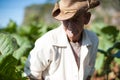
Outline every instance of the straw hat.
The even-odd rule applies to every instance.
[[[61,0],[57,3],[56,3],[52,12],[52,15],[55,19],[60,20],[65,20],[73,17],[77,12],[81,13],[95,7],[99,5],[101,3],[99,1],[95,0]]]

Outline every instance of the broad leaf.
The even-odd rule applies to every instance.
[[[10,54],[6,56],[4,55],[0,56],[1,59],[2,57],[2,61],[0,63],[0,80],[4,79],[2,80],[8,80],[13,79],[11,80],[15,79],[14,80],[18,78],[19,78],[20,75],[17,73],[16,72],[15,67],[17,64],[17,60],[11,55],[13,54]]]
[[[25,37],[20,36],[15,34],[11,35],[16,39],[18,44],[19,44],[20,48],[15,51],[13,55],[15,58],[19,60],[23,55],[28,55],[29,52],[32,47],[32,43]]]
[[[96,71],[97,70],[99,75],[103,73],[101,72],[104,70],[102,70],[104,63],[104,55],[99,53],[97,53],[97,56],[95,66]]]
[[[104,33],[107,39],[112,42],[115,42],[119,32],[119,30],[117,30],[115,26],[108,26],[103,28],[102,27],[101,32]]]
[[[2,55],[10,54],[14,53],[14,51],[18,49],[19,46],[18,45],[15,39],[16,38],[14,38],[10,35],[8,34],[0,33],[0,51]]]

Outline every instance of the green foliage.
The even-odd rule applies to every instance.
[[[117,27],[109,25],[101,23],[95,23],[91,26],[94,28],[91,28],[92,30],[93,31],[97,34],[99,38],[99,43],[100,41],[99,45],[99,49],[106,50],[114,44],[115,42],[120,41],[120,31],[115,28]]]
[[[99,66],[99,67],[98,71],[100,75],[103,74],[103,75],[108,75],[111,72],[111,68],[110,67],[115,58],[120,58],[120,42],[117,42],[112,47],[109,48],[108,49],[107,51],[104,51],[104,50],[98,50],[98,52],[102,53],[105,56],[104,59],[102,59],[103,60],[103,62],[102,61],[100,66],[102,67],[102,71]],[[99,57],[99,61],[101,59],[101,57]],[[114,49],[115,49],[115,50]],[[102,65],[102,66],[101,65]]]
[[[0,49],[1,54],[0,57],[0,80],[7,80],[12,79],[17,80],[15,79],[20,78],[20,76],[16,71],[15,66],[16,66],[18,61],[14,58],[12,54],[15,52],[13,51],[16,51],[19,47],[16,41],[13,37],[8,34],[5,34],[1,33],[0,36],[1,40],[0,38],[0,46],[1,44]]]
[[[21,77],[19,73],[17,73],[16,69],[15,69],[17,64],[17,60],[10,54],[11,55],[4,56],[4,59],[2,55],[2,60],[0,64],[0,80],[12,80],[15,79],[13,80],[21,79]],[[0,57],[1,59],[1,55]]]
[[[0,29],[0,32],[5,32],[8,33],[6,32],[12,33],[16,33],[17,24],[13,21],[11,19],[6,28]]]
[[[18,27],[16,24],[16,23],[11,20],[7,27],[2,29],[0,29],[0,46],[1,44],[0,49],[0,80],[25,80],[25,78],[21,75],[23,75],[23,71],[25,63],[25,62],[30,51],[33,48],[35,40],[41,36],[48,31],[54,28],[55,28],[56,24],[54,25],[55,24],[48,26],[43,23],[38,24],[34,23],[30,23],[32,24],[28,26],[24,26]]]
[[[1,47],[0,45],[0,51],[2,54],[3,55],[11,54],[12,53],[17,49],[18,49],[19,45],[18,46],[16,41],[14,37],[13,39],[12,35],[11,37],[10,34],[5,34],[1,33],[0,36],[0,43]]]
[[[23,37],[19,35],[15,34],[12,34],[12,36],[16,39],[19,46],[20,46],[15,52],[14,50],[13,56],[17,59],[19,60],[22,56],[27,55],[32,47],[33,46],[29,39],[27,37]]]
[[[97,56],[96,61],[95,68],[99,75],[102,75],[103,70],[104,72],[103,67],[104,63],[102,62],[104,62],[104,58],[105,58],[103,54],[98,53]]]
[[[115,60],[116,58],[120,58],[120,31],[115,28],[117,27],[109,25],[108,25],[101,23],[97,23],[93,24],[94,29],[93,27],[92,29],[95,33],[96,31],[97,36],[98,34],[99,42],[99,47],[97,56],[96,63],[95,67],[99,75],[103,75],[107,74],[108,75],[111,70],[110,65],[111,67],[111,65],[114,60],[117,64],[118,63],[120,62],[120,59]]]

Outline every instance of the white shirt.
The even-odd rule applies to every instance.
[[[40,38],[35,42],[35,46],[32,51],[31,51],[27,61],[26,60],[26,65],[24,70],[25,70],[26,75],[28,75],[32,74],[36,79],[41,80],[43,76],[44,80],[86,80],[86,78],[90,75],[92,75],[94,71],[94,67],[96,56],[98,44],[98,40],[97,36],[93,33],[87,30],[85,30],[83,31],[83,35],[81,48],[80,55],[81,53],[80,62],[80,68],[78,69],[73,52],[70,46],[70,44],[68,40],[62,25],[61,26],[55,29],[48,32],[43,36]]]

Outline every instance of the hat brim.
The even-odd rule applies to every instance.
[[[69,19],[73,17],[77,12],[81,13],[85,11],[86,11],[91,8],[88,4],[87,1],[83,1],[85,2],[77,2],[69,7],[64,7],[66,6],[63,7],[59,4],[61,3],[56,3],[53,10],[52,15],[54,18],[61,21]],[[95,2],[93,6],[92,4],[92,8],[96,7],[97,6],[99,5],[96,5],[96,4]],[[94,5],[95,5],[95,6],[94,6]]]
[[[55,11],[53,15],[55,19],[62,21],[62,20],[66,20],[72,18],[75,15],[76,11],[75,12],[65,13],[61,11],[59,9],[58,10],[56,10],[56,12]],[[58,13],[56,17],[55,14]],[[59,13],[58,12],[59,12]]]
[[[88,6],[87,2],[78,2],[75,4],[71,5],[71,7],[63,7],[57,3],[56,3],[52,13],[52,16],[56,19],[61,21],[62,20],[66,20],[72,18],[78,11],[81,12],[87,10]]]

